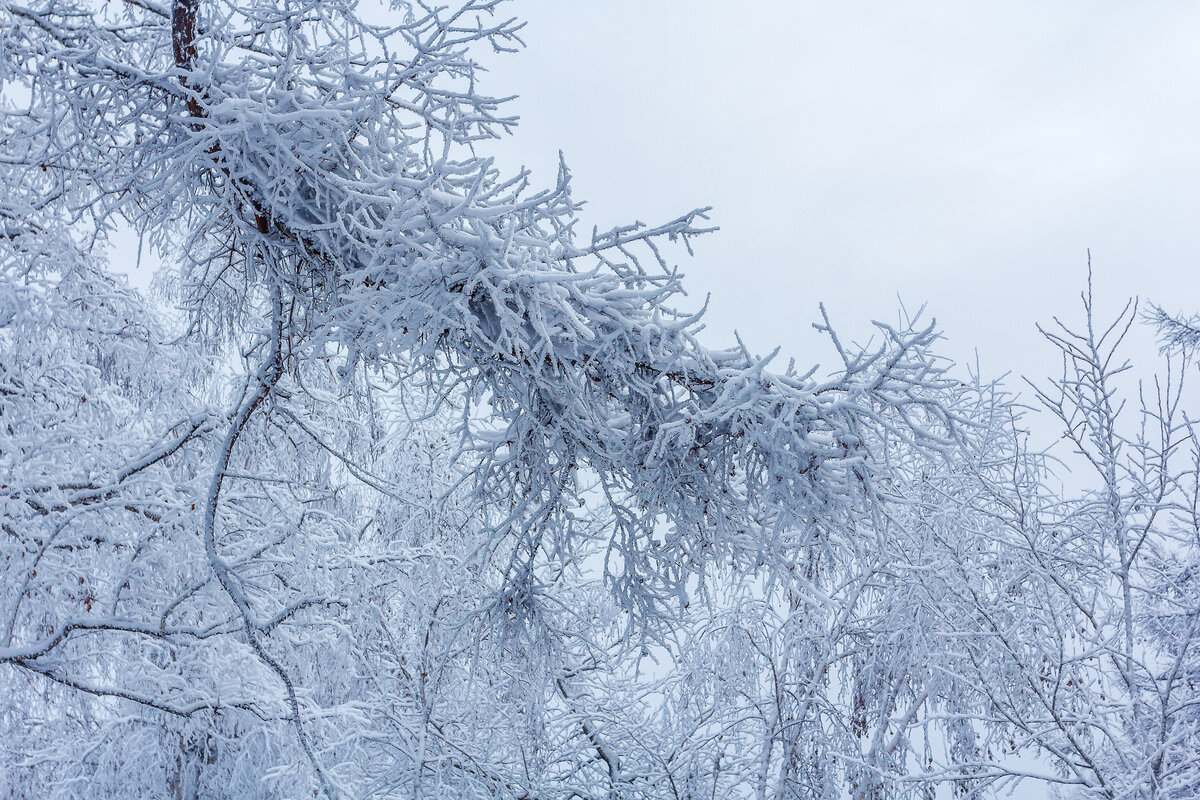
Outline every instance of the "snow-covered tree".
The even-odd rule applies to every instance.
[[[851,516],[874,500],[874,444],[889,431],[934,454],[952,443],[959,421],[938,397],[949,384],[928,349],[935,332],[881,327],[877,349],[838,350],[844,368],[830,378],[771,370],[743,347],[713,351],[698,341],[699,312],[674,309],[681,286],[663,248],[705,232],[699,210],[657,227],[629,226],[580,239],[565,166],[550,189],[530,191],[528,175],[502,176],[476,145],[513,127],[500,101],[480,92],[476,51],[512,49],[521,27],[493,0],[473,0],[448,9],[412,3],[365,18],[351,2],[59,2],[0,5],[5,293],[5,564],[4,719],[13,792],[44,785],[65,797],[102,784],[184,796],[217,792],[302,794],[471,793],[588,792],[636,786],[614,762],[597,779],[565,764],[609,760],[578,686],[594,663],[615,674],[625,638],[572,628],[555,609],[582,590],[591,613],[657,635],[692,583],[717,565],[777,570],[788,562],[794,530]],[[105,272],[96,254],[114,224],[130,225],[168,266],[159,282],[179,313],[164,318]],[[421,415],[439,421],[430,466],[413,449],[428,429],[405,422]],[[541,740],[539,714],[578,730]],[[590,553],[600,574],[578,573]],[[584,591],[597,578],[608,592]]]
[[[951,377],[930,325],[878,325],[874,342],[850,347],[821,319],[838,367],[830,375],[773,366],[743,345],[716,350],[701,342],[702,308],[687,308],[673,259],[707,229],[703,209],[667,222],[579,234],[567,167],[544,189],[481,154],[515,125],[501,98],[486,93],[478,57],[519,47],[521,26],[498,0],[370,7],[340,0],[0,0],[0,601],[0,791],[16,797],[246,797],[754,798],[927,797],[941,785],[974,797],[1024,773],[1103,796],[1186,796],[1195,783],[1195,533],[1194,440],[1174,377],[1146,406],[1147,435],[1129,438],[1118,424],[1105,337],[1055,334],[1072,371],[1042,398],[1099,474],[1100,492],[1068,501],[1047,490],[1045,463],[1024,451],[1013,400],[995,387]],[[131,291],[103,260],[116,226],[131,227],[162,264],[153,300]]]
[[[1158,798],[1194,795],[1195,724],[1193,671],[1200,638],[1195,620],[1196,594],[1186,565],[1196,554],[1195,499],[1197,443],[1191,420],[1184,409],[1186,361],[1170,360],[1160,376],[1130,389],[1120,346],[1137,315],[1133,302],[1107,326],[1095,314],[1090,284],[1084,300],[1084,321],[1077,329],[1060,323],[1044,335],[1063,354],[1063,377],[1037,389],[1037,397],[1057,423],[1089,488],[1077,496],[1055,492],[1046,460],[1029,455],[1017,430],[999,441],[1001,449],[977,471],[979,491],[965,497],[979,523],[973,549],[956,556],[954,568],[937,577],[945,624],[964,656],[956,666],[969,685],[967,718],[981,738],[973,766],[983,776],[998,780],[1031,776],[1073,792],[1064,796],[1111,798]]]

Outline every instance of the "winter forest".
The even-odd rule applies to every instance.
[[[1195,392],[1200,321],[1144,301],[1100,309],[1085,271],[1077,304],[1044,321],[1041,335],[1063,366],[1054,379],[993,378],[950,360],[930,316],[906,313],[857,345],[811,300],[824,350],[802,364],[702,330],[705,302],[684,293],[686,261],[717,224],[707,210],[604,230],[586,225],[565,159],[554,177],[504,169],[487,153],[518,131],[508,94],[484,69],[523,48],[519,3],[325,0],[0,0],[0,798],[659,800],[900,800],[1003,797],[1186,800],[1200,796],[1200,424]],[[132,289],[108,244],[123,229],[161,264],[150,290]],[[1144,330],[1158,338],[1158,359],[1131,361],[1126,336]],[[1055,450],[1033,443],[1031,425],[1055,429]]]

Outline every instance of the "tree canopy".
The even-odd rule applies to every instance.
[[[372,8],[338,0],[0,1],[0,187],[0,627],[0,789],[15,797],[499,797],[508,799],[929,797],[940,787],[980,798],[1022,779],[1093,797],[1192,797],[1200,759],[1197,440],[1183,402],[1191,346],[1167,319],[1167,371],[1126,410],[1119,394],[1120,340],[1138,312],[1131,307],[1105,329],[1085,292],[1082,326],[1046,332],[1067,370],[1035,395],[1094,473],[1094,490],[1072,497],[1051,489],[1051,463],[1026,445],[1022,406],[1000,386],[955,371],[937,355],[934,326],[877,324],[874,342],[852,347],[820,316],[838,367],[829,374],[778,366],[740,343],[718,350],[701,341],[702,308],[686,308],[675,263],[708,228],[705,208],[664,223],[582,233],[565,163],[549,189],[501,172],[480,148],[515,129],[502,98],[487,94],[477,58],[519,48],[521,25],[499,0]],[[133,291],[103,257],[114,227],[130,226],[164,262],[152,297]]]

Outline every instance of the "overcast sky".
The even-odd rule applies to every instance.
[[[508,7],[527,20],[525,52],[487,59],[492,92],[519,94],[520,129],[501,149],[504,158],[528,165],[543,182],[551,182],[559,148],[575,174],[575,194],[590,201],[586,222],[606,227],[636,219],[654,223],[707,204],[722,231],[698,243],[697,258],[680,260],[698,303],[711,291],[710,344],[726,344],[735,327],[759,353],[780,345],[801,364],[830,360],[809,326],[823,300],[841,326],[857,335],[871,318],[896,320],[899,296],[911,310],[926,302],[948,337],[945,351],[963,360],[978,350],[985,372],[1046,375],[1057,363],[1033,326],[1055,314],[1075,314],[1091,247],[1101,309],[1117,311],[1117,300],[1136,293],[1177,310],[1200,310],[1200,150],[1200,4],[1192,2],[844,2],[653,0],[517,0]]]

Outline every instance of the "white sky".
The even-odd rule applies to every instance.
[[[638,219],[653,223],[708,204],[721,231],[699,242],[696,258],[679,257],[697,304],[711,291],[710,344],[725,345],[735,327],[758,353],[780,345],[802,365],[830,359],[809,325],[823,300],[841,329],[860,336],[871,319],[896,320],[899,295],[911,310],[925,302],[947,335],[946,353],[969,360],[978,349],[985,373],[1051,374],[1059,363],[1033,327],[1057,313],[1075,320],[1091,247],[1101,308],[1115,313],[1122,298],[1136,293],[1174,310],[1200,311],[1200,149],[1200,3],[1049,0],[978,3],[747,0],[741,3],[671,0],[515,0],[506,9],[528,20],[524,53],[486,58],[488,92],[516,95],[522,126],[499,150],[506,161],[531,166],[540,182],[551,182],[560,147],[575,176],[575,195],[590,202],[583,231]],[[1140,354],[1153,353],[1149,331],[1143,331]]]

